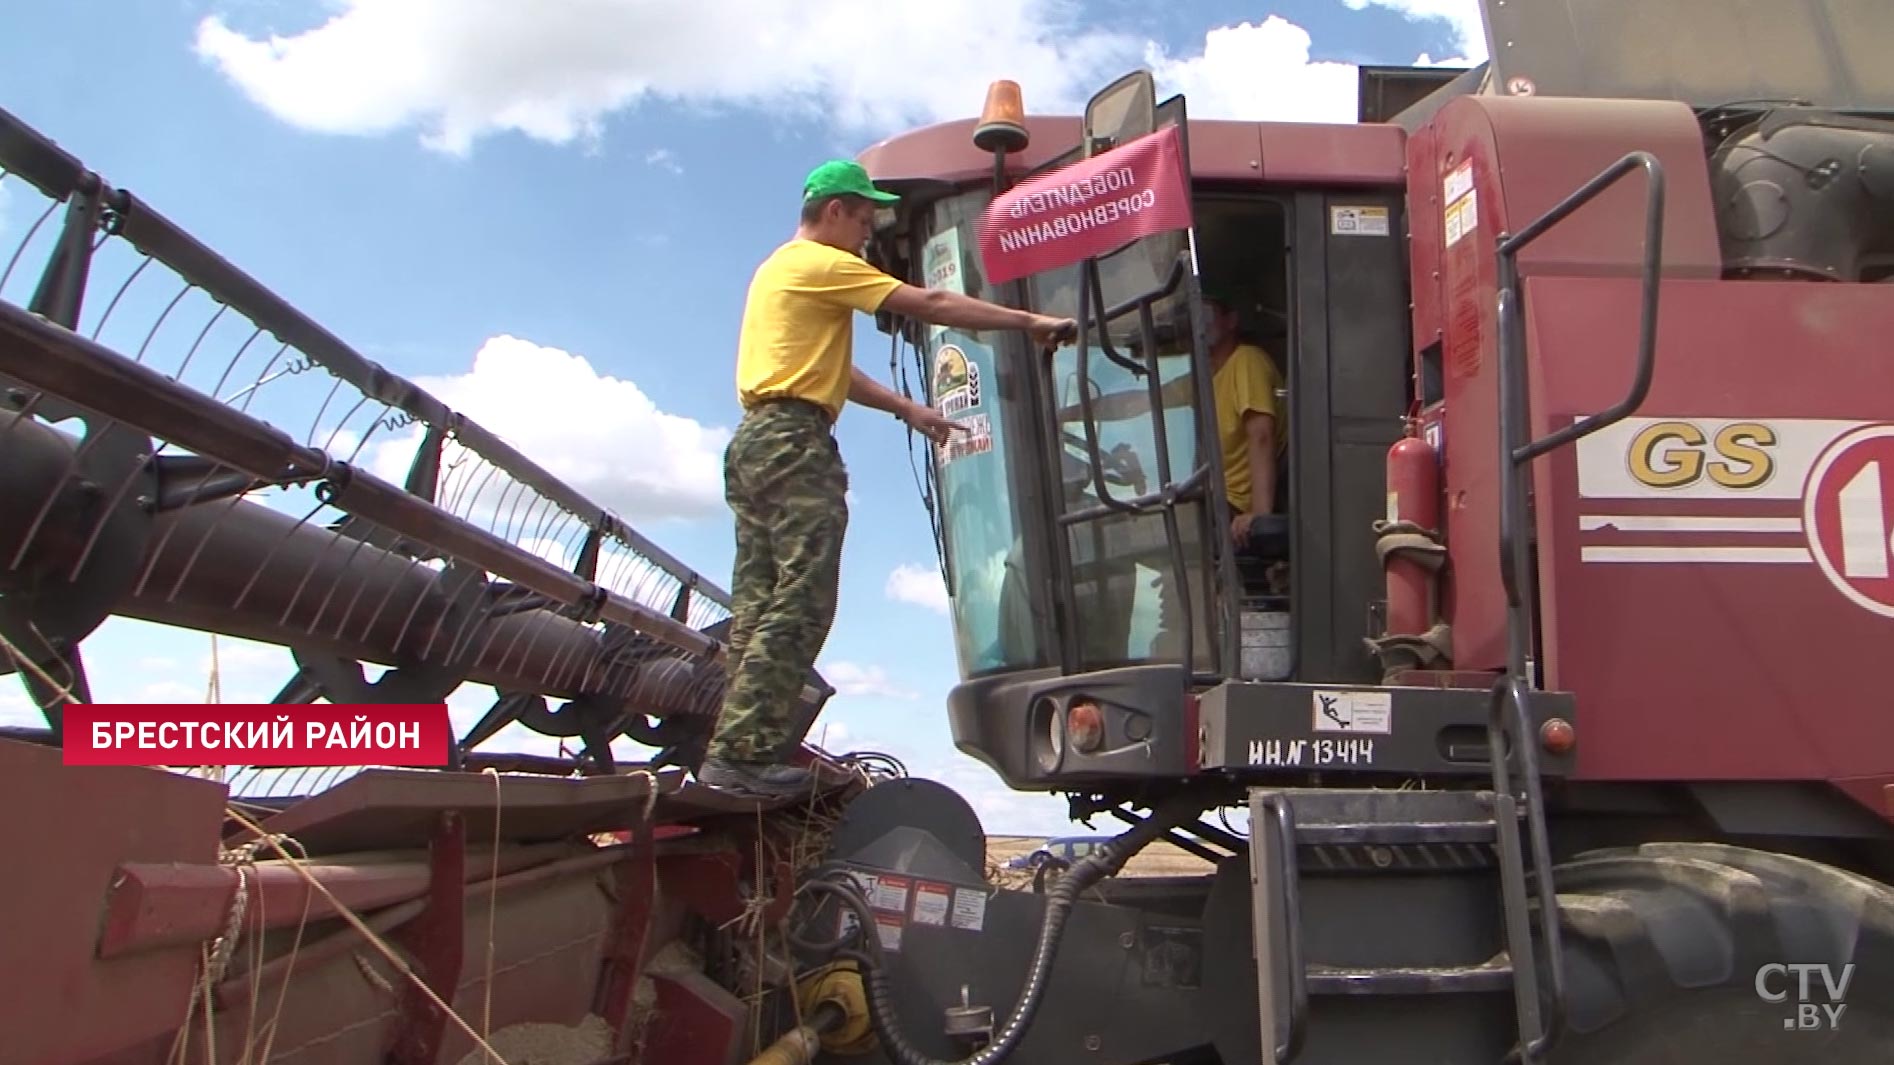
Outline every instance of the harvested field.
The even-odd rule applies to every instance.
[[[1212,864],[1160,839],[1148,846],[1128,863],[1123,876],[1181,876],[1204,875],[1213,871]],[[1007,886],[1022,886],[1031,883],[1031,870],[1010,870],[1001,868],[1010,858],[1028,853],[1044,843],[1044,836],[991,836],[988,840],[989,875],[995,883]]]

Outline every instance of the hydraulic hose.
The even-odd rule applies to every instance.
[[[843,1008],[835,1002],[824,1002],[815,1007],[803,1024],[782,1036],[751,1061],[748,1065],[810,1065],[819,1049],[821,1037],[842,1025],[847,1016]]]
[[[1028,1029],[1043,996],[1067,919],[1080,894],[1100,881],[1121,871],[1125,863],[1153,840],[1202,812],[1200,806],[1179,804],[1154,810],[1153,815],[1074,864],[1048,893],[1041,930],[1019,1000],[990,1044],[956,1063],[930,1058],[911,1044],[899,1030],[880,940],[874,933],[875,919],[866,899],[853,886],[828,878],[809,881],[801,890],[833,896],[855,913],[866,950],[837,952],[859,964],[865,980],[870,1021],[894,1065],[997,1065],[1008,1058]],[[830,877],[848,876],[843,871]]]

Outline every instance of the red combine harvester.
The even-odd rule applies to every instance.
[[[992,882],[983,827],[963,798],[860,756],[833,760],[835,788],[765,811],[684,784],[721,682],[722,593],[474,423],[350,349],[150,210],[15,122],[0,123],[0,165],[67,208],[47,270],[24,307],[0,302],[0,373],[13,387],[0,474],[0,626],[49,725],[0,739],[10,873],[0,1063],[475,1062],[533,1063],[1048,1065],[1884,1063],[1894,1042],[1894,728],[1869,665],[1894,629],[1894,362],[1876,355],[1894,322],[1894,91],[1879,69],[1894,23],[1877,1],[1486,4],[1492,62],[1470,71],[1366,68],[1357,126],[1193,121],[1142,72],[1113,83],[1075,118],[1026,118],[1003,82],[982,118],[914,131],[868,149],[862,162],[903,196],[870,253],[901,276],[1079,319],[1079,343],[1047,356],[1015,340],[888,320],[893,370],[969,429],[926,465],[963,679],[948,701],[956,742],[1016,789],[1068,794],[1075,817],[1121,819],[1125,834],[1017,891]],[[167,770],[62,767],[59,707],[88,698],[78,644],[114,613],[288,646],[299,668],[279,703],[437,701],[470,680],[499,696],[439,770],[376,770],[283,796]],[[1233,548],[1204,289],[1276,360],[1283,382],[1278,501]],[[509,721],[584,744],[576,761],[478,749]],[[1119,877],[1127,860],[1162,838],[1212,863],[1202,876]],[[278,382],[321,371],[362,394],[305,411]],[[127,255],[129,280],[81,306],[110,252]],[[648,765],[617,764],[608,745],[622,735],[659,750]],[[163,343],[184,289],[214,302]],[[409,431],[412,455],[368,450],[374,430]],[[149,261],[181,280],[148,288]]]
[[[1080,321],[1079,344],[1046,356],[1009,334],[972,335],[886,319],[895,365],[968,430],[933,458],[927,493],[956,624],[962,681],[948,699],[955,741],[1016,789],[1070,793],[1075,814],[1122,814],[1137,838],[1073,868],[1040,899],[1001,895],[985,907],[987,937],[929,927],[911,903],[885,982],[907,1028],[968,1002],[1012,1014],[977,1061],[1041,1062],[1604,1063],[1887,1061],[1894,1047],[1894,722],[1872,664],[1894,633],[1894,358],[1894,97],[1878,59],[1894,41],[1894,10],[1878,2],[1549,0],[1484,4],[1492,61],[1474,70],[1364,69],[1358,126],[1194,120],[1137,72],[1099,92],[1080,117],[1027,119],[1011,82],[994,86],[984,116],[891,137],[859,156],[880,184],[902,194],[871,255],[900,276]],[[1204,291],[1272,356],[1282,379],[1277,502],[1234,547]],[[1091,883],[1157,833],[1216,861],[1215,875],[1175,882]],[[848,859],[866,873],[953,882],[955,843],[915,812],[941,849]],[[1201,823],[1202,812],[1247,806],[1249,836]],[[925,1055],[959,1056],[932,1031]]]

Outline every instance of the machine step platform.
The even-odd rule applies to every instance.
[[[1309,994],[1344,995],[1406,995],[1505,991],[1513,986],[1513,969],[1501,955],[1481,966],[1461,967],[1424,967],[1355,968],[1314,964],[1306,967]]]
[[[1513,993],[1522,1032],[1538,1031],[1539,992],[1534,971],[1522,831],[1523,805],[1515,796],[1486,790],[1322,789],[1255,788],[1250,790],[1252,914],[1261,1038],[1266,1063],[1285,1065],[1295,1059],[1308,1033],[1310,996],[1338,997]],[[1490,850],[1499,874],[1505,948],[1477,965],[1341,965],[1304,962],[1301,853],[1329,848],[1367,848],[1375,860],[1345,863],[1354,872],[1416,874],[1416,863],[1397,860],[1391,850],[1401,848],[1421,852],[1444,846]],[[1514,968],[1516,956],[1529,962]]]

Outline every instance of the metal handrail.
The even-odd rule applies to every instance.
[[[1262,796],[1262,810],[1282,855],[1275,886],[1283,894],[1281,954],[1289,985],[1289,1004],[1286,1029],[1277,1045],[1263,1048],[1272,1065],[1287,1065],[1300,1053],[1306,1037],[1309,1014],[1309,995],[1301,939],[1298,844],[1293,807],[1288,797],[1279,791]],[[1252,846],[1268,847],[1268,835],[1253,833]],[[1271,884],[1255,883],[1253,891],[1269,891]],[[1263,958],[1258,964],[1273,965],[1273,959]]]
[[[1653,379],[1666,189],[1665,173],[1661,162],[1649,152],[1633,151],[1603,171],[1518,233],[1501,238],[1498,249],[1503,318],[1506,314],[1508,293],[1516,295],[1518,283],[1516,257],[1525,247],[1636,168],[1646,172],[1646,220],[1641,282],[1640,331],[1635,375],[1629,394],[1617,404],[1511,451],[1512,463],[1522,464],[1624,419],[1640,406],[1648,394]],[[1515,343],[1510,360],[1502,350],[1502,374],[1521,369],[1516,360],[1523,347],[1523,338],[1511,335],[1502,321],[1501,344]],[[1513,327],[1522,327],[1514,313]]]
[[[1537,604],[1527,579],[1530,563],[1525,534],[1528,465],[1532,460],[1624,419],[1642,404],[1653,382],[1666,184],[1662,163],[1648,151],[1634,151],[1619,159],[1516,234],[1502,235],[1497,248],[1499,343],[1499,420],[1501,455],[1500,567],[1508,604],[1508,674],[1495,683],[1488,726],[1493,788],[1498,796],[1512,795],[1508,760],[1518,752],[1532,842],[1532,860],[1551,998],[1545,1018],[1522,1000],[1519,1057],[1527,1063],[1540,1061],[1562,1031],[1565,988],[1562,950],[1537,755],[1530,737],[1532,687],[1528,663]],[[1526,375],[1517,257],[1524,248],[1635,169],[1644,170],[1647,190],[1639,339],[1635,372],[1629,393],[1618,404],[1526,442]],[[1515,979],[1533,961],[1515,956]],[[1506,732],[1514,732],[1517,742],[1506,743]]]

